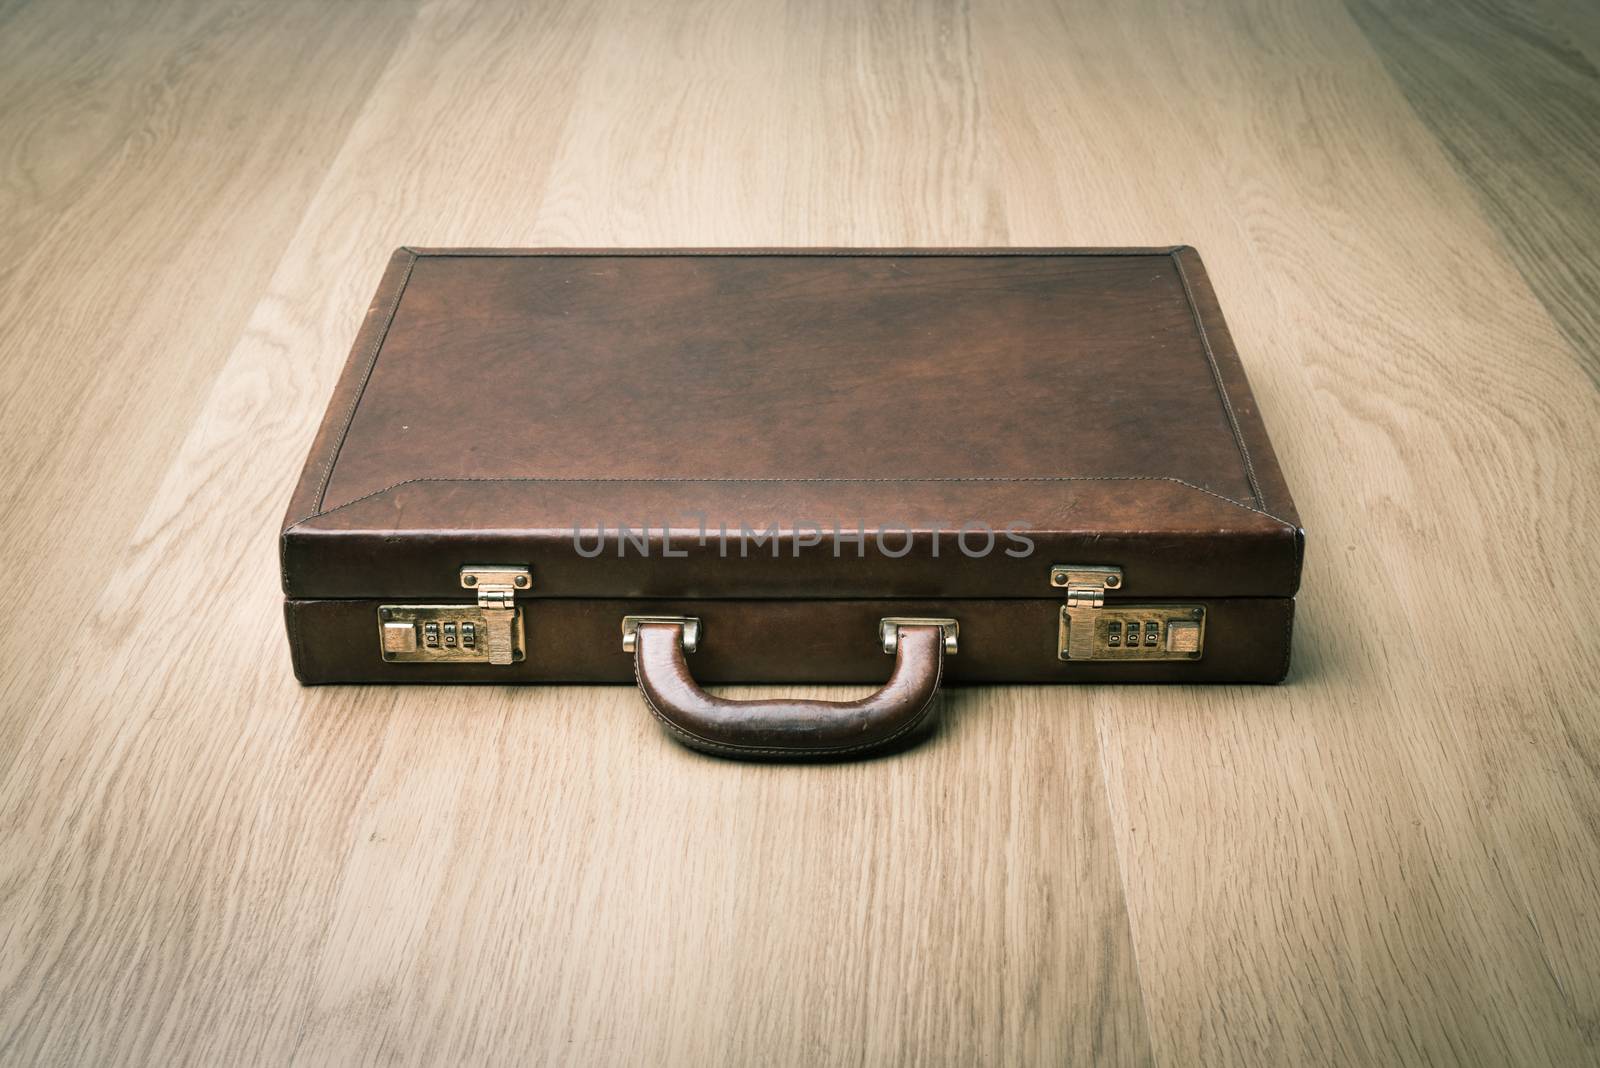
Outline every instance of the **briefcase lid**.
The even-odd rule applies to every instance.
[[[1119,566],[1128,597],[1292,596],[1298,585],[1304,536],[1215,296],[1194,249],[1155,249],[785,250],[399,250],[393,257],[330,403],[284,523],[283,588],[294,598],[462,596],[458,570],[468,562],[529,567],[533,597],[1048,598],[1053,564]]]

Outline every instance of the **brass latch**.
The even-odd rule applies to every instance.
[[[486,628],[485,650],[489,664],[510,665],[516,657],[513,630],[517,620],[515,592],[531,587],[531,575],[526,567],[512,568],[468,565],[461,568],[460,581],[463,588],[476,589],[479,608],[483,614]]]
[[[1066,589],[1067,601],[1062,615],[1061,659],[1093,659],[1095,622],[1104,604],[1105,590],[1119,588],[1123,582],[1121,568],[1100,566],[1059,566],[1052,567],[1051,586]]]
[[[382,655],[386,661],[418,663],[441,662],[474,662],[505,666],[524,659],[522,615],[514,600],[517,592],[532,588],[529,568],[498,565],[470,565],[460,568],[459,580],[462,587],[477,593],[477,605],[380,605],[379,624]]]
[[[1058,658],[1065,661],[1102,660],[1182,661],[1200,659],[1203,653],[1206,606],[1193,604],[1118,604],[1106,607],[1105,592],[1123,587],[1123,570],[1113,566],[1055,565],[1051,571],[1051,586],[1066,591],[1066,604],[1061,608],[1058,632]]]

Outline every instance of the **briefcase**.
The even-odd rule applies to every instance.
[[[919,737],[942,685],[968,683],[1269,683],[1285,678],[1305,537],[1203,264],[1191,247],[1115,249],[893,249],[568,250],[399,249],[391,259],[317,434],[282,528],[280,561],[293,669],[303,683],[634,683],[672,738],[709,753],[757,758],[851,756]],[[859,701],[727,700],[702,688],[723,683],[854,683],[878,688]]]

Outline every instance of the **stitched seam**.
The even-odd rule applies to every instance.
[[[358,387],[345,415],[341,429],[318,488],[315,509],[322,510],[328,485],[351,426],[356,410],[373,373],[377,360],[397,312],[400,303],[419,258],[414,251],[411,256],[394,297],[389,306],[381,332],[374,342]]]
[[[1170,255],[1186,297],[1214,382],[1233,436],[1241,456],[1252,497],[1258,507],[1264,508],[1264,501],[1253,465],[1228,393],[1225,387],[1201,313],[1197,305],[1178,250],[1174,250]]]
[[[861,478],[801,477],[784,478],[606,477],[492,477],[461,476],[457,477],[422,477],[403,480],[299,520],[284,530],[285,534],[310,521],[409,485],[427,483],[521,482],[536,483],[708,483],[853,483],[872,484],[895,483],[950,483],[965,482],[998,483],[1096,481],[1158,481],[1174,483],[1251,512],[1265,516],[1293,529],[1295,525],[1267,511],[1201,486],[1170,476],[938,476],[922,478],[865,477]]]
[[[740,755],[788,755],[799,756],[842,755],[861,752],[885,746],[919,726],[927,716],[938,696],[942,678],[944,655],[942,642],[937,648],[936,678],[929,697],[910,720],[891,734],[879,740],[848,747],[801,749],[792,748],[748,747],[715,742],[704,738],[685,729],[665,715],[654,702],[644,685],[640,669],[641,651],[636,650],[634,658],[634,672],[637,686],[648,708],[661,723],[692,747]]]

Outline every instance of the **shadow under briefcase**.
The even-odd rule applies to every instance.
[[[1305,538],[1205,271],[1194,249],[793,250],[399,250],[392,258],[329,406],[285,519],[280,551],[294,671],[304,683],[634,683],[674,738],[710,753],[752,757],[853,755],[913,737],[944,682],[1276,682],[1285,677]],[[882,683],[860,701],[723,700],[701,683]]]

